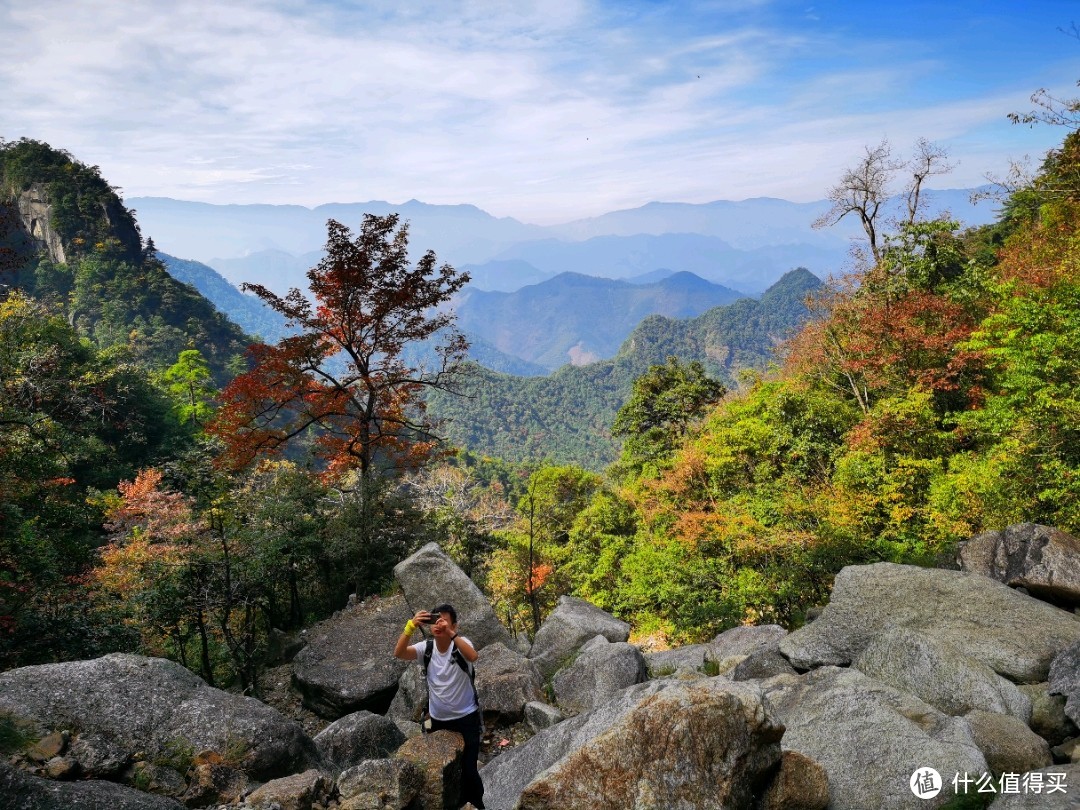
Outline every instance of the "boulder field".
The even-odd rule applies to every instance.
[[[240,807],[309,810],[411,810],[446,807],[460,779],[461,739],[448,731],[422,736],[417,722],[428,695],[418,667],[394,660],[390,652],[405,620],[415,611],[448,601],[459,609],[462,631],[477,644],[476,686],[488,726],[515,728],[514,742],[483,765],[487,807],[497,810],[621,810],[938,808],[957,804],[998,808],[1079,808],[1080,798],[1080,541],[1054,528],[1026,524],[976,536],[961,546],[954,569],[929,569],[885,563],[847,567],[837,574],[830,602],[806,625],[790,633],[776,625],[731,628],[709,642],[647,654],[630,642],[630,626],[581,599],[563,596],[529,646],[501,626],[484,595],[436,545],[428,544],[394,568],[401,593],[353,604],[302,634],[303,647],[291,663],[292,688],[327,725],[312,739],[298,723],[258,700],[214,689],[174,662],[125,654],[0,672],[0,720],[20,733],[28,744],[0,763],[0,809]]]

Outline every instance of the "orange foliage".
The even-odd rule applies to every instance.
[[[194,517],[190,499],[180,493],[160,490],[162,472],[153,468],[147,468],[139,472],[134,482],[123,481],[116,487],[121,496],[119,503],[108,510],[105,526],[113,543],[125,543],[136,533],[151,543],[174,543],[199,533],[199,525]]]
[[[854,396],[865,412],[876,396],[918,385],[934,392],[964,392],[977,400],[982,398],[983,358],[980,353],[958,350],[958,346],[969,338],[976,325],[975,317],[961,305],[939,294],[917,288],[892,297],[863,289],[842,291],[822,304],[822,317],[810,323],[788,344],[787,373],[817,377]]]
[[[526,595],[531,595],[539,591],[553,571],[553,567],[549,564],[545,563],[541,563],[533,566],[526,581],[525,588]]]
[[[323,474],[331,480],[356,467],[365,475],[378,458],[404,468],[421,466],[437,442],[421,395],[427,388],[447,389],[469,344],[453,326],[454,315],[440,306],[469,280],[448,265],[437,267],[434,254],[428,251],[413,267],[409,264],[406,226],[398,227],[398,216],[368,217],[356,239],[347,227],[330,220],[325,258],[307,274],[315,304],[295,288],[283,299],[261,285],[243,285],[302,331],[272,346],[258,345],[250,348],[251,370],[235,378],[221,394],[221,407],[207,432],[221,440],[224,450],[218,462],[233,468],[242,468],[261,456],[279,453],[289,441],[311,430],[317,438],[316,450],[326,463]],[[435,368],[410,367],[401,355],[408,344],[440,335]],[[344,367],[338,374],[331,366]]]

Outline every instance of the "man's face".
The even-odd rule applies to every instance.
[[[432,627],[432,634],[437,636],[446,635],[452,635],[456,630],[456,624],[452,622],[451,617],[449,613],[443,612],[438,615],[438,619]]]

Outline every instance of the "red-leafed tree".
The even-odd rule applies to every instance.
[[[414,265],[408,258],[408,227],[394,214],[383,217],[366,215],[356,238],[343,224],[329,220],[325,259],[307,273],[312,301],[298,288],[281,297],[260,285],[244,285],[300,331],[276,344],[251,347],[252,369],[234,379],[221,394],[221,406],[208,431],[224,442],[223,461],[239,469],[261,456],[277,453],[295,438],[314,429],[319,454],[326,462],[326,475],[335,478],[348,470],[360,470],[362,481],[370,481],[377,461],[408,468],[423,461],[438,440],[421,396],[425,389],[452,389],[469,344],[454,325],[454,313],[438,309],[469,280],[468,275],[438,262],[434,253],[428,250]],[[408,345],[430,339],[436,344],[428,362],[406,360]]]

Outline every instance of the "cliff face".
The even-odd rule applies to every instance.
[[[22,230],[38,243],[40,249],[46,251],[51,261],[57,264],[67,264],[67,259],[63,243],[59,235],[52,226],[52,208],[48,200],[44,185],[39,183],[34,183],[26,190],[19,193],[15,199],[15,207]]]

